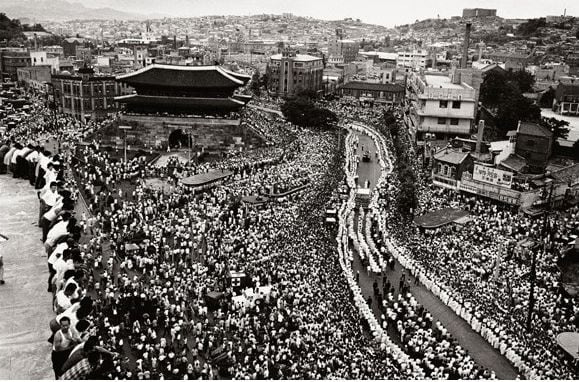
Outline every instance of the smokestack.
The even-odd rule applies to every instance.
[[[463,51],[461,63],[461,68],[465,68],[467,67],[468,57],[468,50],[469,46],[471,29],[472,25],[471,23],[467,23],[466,26],[464,42],[463,47]]]
[[[481,153],[481,149],[484,132],[485,126],[485,122],[484,120],[480,120],[478,126],[478,131],[476,145],[476,154],[480,154]]]
[[[177,42],[176,35],[174,35],[174,49],[177,50]]]
[[[38,38],[36,33],[34,33],[34,50],[37,51],[38,47]]]

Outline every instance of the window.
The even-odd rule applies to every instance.
[[[460,109],[461,105],[461,101],[453,101],[452,104],[452,108],[455,109]]]
[[[450,121],[450,125],[457,126],[459,123],[459,119],[455,118],[451,118]]]
[[[530,147],[534,147],[535,145],[535,141],[533,140],[527,140],[527,146]]]
[[[439,103],[439,108],[447,108],[448,106],[448,101],[444,101],[442,99]]]
[[[438,118],[438,124],[441,125],[445,125],[446,123],[446,118]]]

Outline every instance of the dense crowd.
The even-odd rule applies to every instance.
[[[45,138],[60,143],[61,150],[48,151],[40,144],[33,145],[38,157],[34,174],[12,167],[7,169],[12,175],[30,180],[39,192],[40,224],[48,260],[49,286],[56,316],[50,322],[55,377],[66,379],[99,378],[177,379],[204,378],[392,378],[406,375],[401,364],[367,334],[338,265],[332,229],[323,226],[324,208],[332,199],[341,177],[338,133],[320,133],[294,127],[277,116],[250,110],[245,118],[271,140],[272,147],[228,156],[212,164],[166,162],[174,168],[157,168],[138,156],[126,163],[99,149],[98,143],[73,145],[90,129],[67,119],[49,130],[47,121],[37,116],[48,115],[39,103],[33,113],[36,119],[24,121],[17,130],[9,132],[6,157],[35,161],[18,147]],[[184,176],[214,169],[236,170],[234,179],[202,192],[192,192],[177,181]],[[255,194],[286,191],[305,185],[309,186],[263,206],[239,204],[239,197]],[[171,194],[148,188],[142,178],[152,176],[169,179],[175,186]],[[233,274],[243,274],[242,279],[233,279]]]
[[[381,231],[392,252],[426,285],[504,355],[509,359],[522,375],[531,378],[572,378],[575,374],[574,366],[558,346],[555,339],[556,335],[565,331],[576,331],[577,310],[574,298],[566,293],[560,283],[560,271],[557,265],[567,244],[562,240],[574,232],[573,218],[577,215],[577,207],[557,212],[548,217],[546,238],[542,232],[543,220],[530,217],[511,207],[491,201],[430,186],[427,175],[416,162],[414,171],[419,175],[419,198],[418,215],[444,208],[460,208],[469,212],[471,221],[463,227],[450,226],[432,230],[421,230],[392,212],[398,190],[398,184],[395,174],[380,189],[380,206],[376,210],[382,217],[376,220],[374,230]],[[526,329],[530,283],[530,257],[517,250],[518,244],[531,239],[539,244],[537,283],[535,293],[537,297],[531,330]]]
[[[84,124],[49,112],[38,99],[33,98],[31,116],[7,132],[0,142],[0,173],[28,180],[39,196],[39,233],[47,256],[47,285],[55,315],[50,321],[54,377],[66,379],[212,379],[221,378],[252,379],[391,378],[490,379],[495,374],[479,367],[443,326],[408,292],[408,280],[401,280],[397,293],[392,279],[375,289],[381,317],[376,316],[362,293],[352,269],[352,247],[359,252],[370,274],[380,274],[396,259],[506,357],[527,378],[574,378],[573,366],[558,349],[554,337],[562,331],[576,331],[577,302],[561,288],[557,263],[564,249],[563,239],[574,232],[578,208],[552,214],[548,219],[546,239],[542,237],[542,222],[490,201],[430,187],[417,162],[419,214],[451,206],[469,211],[472,221],[459,230],[454,227],[422,232],[394,212],[399,182],[392,170],[391,145],[384,136],[367,129],[381,151],[377,158],[384,170],[368,214],[355,211],[356,140],[340,131],[319,133],[291,125],[275,114],[247,108],[242,125],[255,131],[268,145],[253,150],[227,153],[213,162],[179,161],[176,156],[152,164],[146,156],[135,155],[125,163],[118,154],[100,149],[98,141],[84,142],[108,122]],[[526,238],[542,243],[538,264],[537,302],[530,332],[525,327],[529,288],[530,260],[513,249]],[[339,115],[342,122],[378,126],[383,117],[383,107],[359,107],[333,101],[323,103]],[[181,179],[215,170],[232,171],[232,178],[199,192],[185,187]],[[337,205],[337,188],[345,182],[352,192],[339,211],[346,229],[323,225],[325,208]],[[242,202],[244,196],[281,196],[261,205]],[[149,187],[146,180],[155,178],[172,185],[169,192]],[[354,231],[354,216],[360,219]]]

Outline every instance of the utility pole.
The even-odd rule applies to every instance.
[[[531,276],[530,284],[529,305],[526,326],[527,331],[531,330],[532,317],[535,303],[535,297],[534,292],[536,281],[536,269],[537,253],[541,247],[539,243],[532,251]],[[546,234],[547,224],[548,220],[551,210],[551,202],[554,185],[554,181],[551,181],[550,189],[548,198],[547,207],[547,211],[545,211],[541,233],[541,239],[543,242],[542,250],[546,250],[546,244],[544,241]]]
[[[124,131],[124,162],[126,165],[127,161],[127,131],[133,128],[130,126],[119,126],[119,130],[120,129]]]

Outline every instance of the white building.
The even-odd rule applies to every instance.
[[[428,55],[428,51],[421,49],[420,50],[406,51],[398,52],[396,63],[398,68],[407,68],[415,70],[425,69]]]
[[[410,115],[413,120],[415,138],[419,144],[423,144],[425,140],[443,142],[455,137],[469,137],[472,131],[476,108],[476,89],[460,80],[460,75],[456,70],[452,76],[443,73],[437,74],[415,75],[411,81],[411,85],[414,92],[414,100]]]

